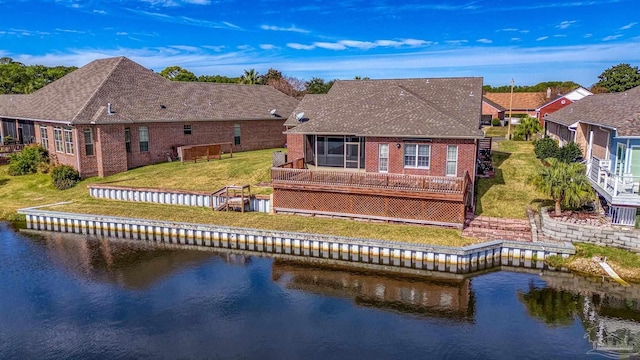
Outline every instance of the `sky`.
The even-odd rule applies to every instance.
[[[492,86],[509,85],[512,78],[516,85],[533,85],[545,81],[574,81],[586,87],[596,83],[603,70],[622,63],[640,66],[640,3],[636,0],[545,0],[409,1],[309,0],[303,1],[273,0],[0,0],[0,57],[8,57],[25,64],[81,66],[100,58],[124,56],[158,72],[169,66],[180,66],[198,75],[240,76],[244,70],[253,69],[262,74],[272,67],[285,75],[307,80],[316,77],[326,79],[352,79],[356,76],[378,79],[389,78],[478,76],[484,78],[484,83]]]

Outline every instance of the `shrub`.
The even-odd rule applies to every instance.
[[[498,118],[493,118],[491,122],[492,122],[492,126],[500,126],[501,124],[500,119]]]
[[[9,135],[8,135],[3,138],[3,143],[6,145],[11,144],[13,142],[13,138]]]
[[[569,163],[579,161],[582,159],[582,153],[579,145],[574,142],[569,142],[568,144],[558,150],[557,158],[565,163]]]
[[[9,175],[16,176],[36,173],[43,165],[49,163],[48,153],[46,149],[38,145],[39,146],[31,146],[25,147],[20,153],[14,153],[9,156],[9,166],[8,171]]]
[[[543,138],[543,139],[536,141],[534,147],[534,152],[538,159],[544,159],[552,157],[556,157],[559,149],[557,142],[551,138]]]
[[[68,189],[76,185],[80,178],[78,171],[72,167],[68,165],[60,165],[53,168],[51,174],[54,186],[59,190],[63,190]]]

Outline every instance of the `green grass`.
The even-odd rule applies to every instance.
[[[61,191],[54,188],[49,175],[40,174],[12,177],[7,174],[7,166],[0,166],[0,197],[2,204],[0,211],[0,219],[9,220],[22,219],[15,214],[17,209],[72,200],[71,204],[50,208],[60,211],[185,222],[204,223],[231,226],[368,238],[445,246],[462,246],[480,242],[474,239],[463,238],[458,230],[421,226],[389,224],[283,215],[272,215],[260,213],[236,213],[214,212],[210,209],[193,207],[111,201],[90,198],[86,185],[97,183],[108,183],[119,186],[153,187],[174,189],[212,191],[227,185],[251,184],[252,193],[268,194],[273,190],[269,187],[257,187],[256,184],[270,181],[269,171],[274,149],[237,153],[232,158],[183,164],[176,162],[146,166],[104,178],[90,178],[82,181],[72,189]]]
[[[640,270],[640,255],[626,250],[610,247],[604,247],[586,243],[574,243],[576,250],[576,256],[590,259],[595,256],[606,257],[608,262],[613,262],[625,268]]]
[[[485,136],[490,137],[506,137],[508,127],[506,126],[486,126],[481,130],[485,131]]]
[[[478,179],[478,197],[476,207],[476,214],[495,217],[525,219],[527,207],[538,208],[542,205],[549,205],[551,200],[537,191],[532,185],[527,184],[528,178],[534,174],[540,163],[533,152],[533,146],[532,142],[516,141],[500,141],[498,151],[494,151],[492,156],[495,170],[495,177],[491,179]]]

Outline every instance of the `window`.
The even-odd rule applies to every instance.
[[[190,135],[192,134],[192,130],[191,125],[184,125],[184,135]],[[234,130],[235,132],[235,129]]]
[[[404,144],[404,166],[412,168],[424,168],[428,169],[430,165],[430,145],[408,144]]]
[[[74,153],[73,144],[73,130],[71,129],[64,129],[64,142],[65,152],[68,154],[72,154]]]
[[[41,144],[42,147],[46,149],[48,149],[49,145],[49,141],[48,137],[47,128],[46,126],[40,126]]]
[[[378,171],[384,173],[388,172],[389,150],[389,144],[379,144],[379,158]]]
[[[149,138],[148,127],[146,126],[140,126],[139,129],[139,144],[140,152],[148,152],[149,150]]]
[[[126,151],[127,153],[131,153],[131,141],[130,132],[130,128],[125,128],[125,145]]]
[[[85,150],[86,155],[88,156],[92,156],[95,154],[94,153],[93,132],[91,128],[85,128],[83,132],[84,132]]]
[[[328,137],[328,143],[327,154],[332,155],[343,155],[344,153],[344,137],[337,138],[335,137]]]
[[[59,127],[55,127],[54,130],[54,143],[56,152],[64,152],[63,141],[63,133],[61,128]]]
[[[458,146],[447,146],[446,174],[448,176],[457,176],[457,168],[458,150]]]
[[[240,124],[234,124],[234,144],[236,145],[240,145],[241,143],[241,131]]]

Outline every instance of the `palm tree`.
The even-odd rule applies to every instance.
[[[259,76],[257,72],[253,69],[247,70],[245,69],[243,74],[240,79],[240,83],[245,84],[257,84],[259,79]]]
[[[537,133],[542,130],[539,120],[537,118],[528,116],[520,121],[520,123],[516,126],[515,133],[517,135],[524,136],[525,140],[529,140],[530,136]]]
[[[544,159],[548,166],[541,166],[538,171],[529,181],[533,185],[540,191],[551,197],[555,203],[555,215],[561,215],[561,206],[568,207],[578,207],[582,205],[587,201],[593,199],[593,193],[589,182],[585,174],[585,165],[580,163],[566,163],[554,158]]]

